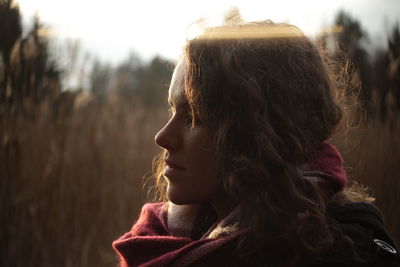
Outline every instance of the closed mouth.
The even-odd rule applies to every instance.
[[[165,162],[168,167],[179,170],[186,170],[186,169],[171,161],[167,159],[165,159]]]

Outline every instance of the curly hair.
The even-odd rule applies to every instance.
[[[291,266],[309,257],[321,254],[332,246],[334,238],[325,209],[324,201],[316,186],[302,176],[299,167],[306,163],[318,145],[332,135],[342,118],[342,110],[335,98],[335,88],[319,49],[295,26],[266,22],[240,23],[208,28],[199,36],[187,41],[182,58],[185,63],[184,92],[191,110],[193,124],[200,123],[207,128],[213,138],[217,159],[217,169],[224,191],[232,201],[240,205],[239,227],[248,229],[241,243],[241,251],[253,256],[258,255],[261,261],[272,265]],[[165,182],[162,176],[163,162],[156,159],[154,164],[159,192],[163,196],[165,189]],[[265,251],[270,255],[268,259],[262,256]],[[299,220],[299,214],[308,213]]]

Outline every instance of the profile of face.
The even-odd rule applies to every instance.
[[[166,194],[168,199],[172,202],[179,205],[186,204],[196,204],[211,201],[219,195],[221,187],[217,175],[215,159],[215,152],[212,140],[207,129],[200,124],[192,125],[192,117],[188,103],[184,93],[184,62],[180,60],[173,74],[169,91],[168,101],[172,112],[169,120],[161,130],[155,135],[155,141],[161,148],[165,149],[165,155],[164,159],[166,164],[164,171],[164,176],[167,181],[167,189]]]

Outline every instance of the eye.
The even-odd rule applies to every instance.
[[[186,109],[184,110],[182,110],[181,114],[183,122],[187,125],[191,125],[192,123],[192,116],[191,112],[190,112]]]
[[[192,123],[192,116],[190,112],[185,108],[179,108],[178,106],[178,110],[174,110],[176,109],[172,106],[170,106],[168,110],[168,115],[170,120],[177,112],[176,116],[177,115],[179,119],[180,120],[186,125],[191,125]]]
[[[171,105],[170,106],[168,110],[169,115],[169,119],[170,119],[175,116],[186,126],[190,126],[194,127],[195,126],[199,126],[201,123],[199,116],[193,116],[191,110],[187,104],[182,104],[184,105],[179,105],[175,106]]]
[[[183,116],[183,120],[185,124],[193,126],[197,126],[201,125],[201,121],[199,117],[200,116],[193,116],[191,112],[187,111]]]

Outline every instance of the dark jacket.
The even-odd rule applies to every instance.
[[[351,251],[338,247],[334,248],[329,253],[313,264],[307,265],[312,267],[323,266],[329,267],[332,266],[340,266],[344,267],[351,266],[380,266],[389,267],[400,266],[400,260],[398,248],[384,227],[384,223],[383,218],[380,212],[374,205],[362,202],[355,202],[346,204],[342,206],[336,207],[330,210],[331,217],[338,222],[340,230],[353,241],[355,249],[359,259],[353,255]]]

